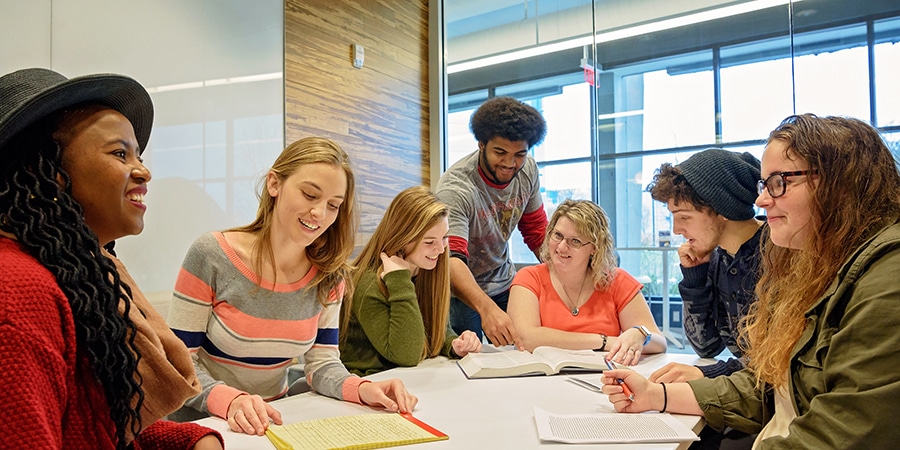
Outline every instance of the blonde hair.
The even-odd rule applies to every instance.
[[[358,221],[355,204],[355,180],[348,156],[337,143],[325,138],[317,137],[307,137],[294,142],[284,149],[275,161],[269,171],[282,183],[288,178],[301,166],[319,163],[329,164],[343,169],[347,180],[346,192],[335,222],[325,230],[322,236],[313,241],[306,249],[307,256],[318,271],[309,286],[317,286],[317,299],[324,305],[329,303],[328,295],[332,290],[349,277],[351,267],[346,263],[354,249]],[[262,273],[262,269],[265,264],[270,264],[275,273],[274,253],[272,248],[271,233],[276,198],[271,196],[266,188],[266,181],[262,180],[259,196],[259,204],[255,220],[251,224],[227,230],[254,234],[255,238],[252,248],[252,258],[255,263],[257,273]],[[346,286],[345,297],[349,298],[352,286]]]
[[[787,117],[769,136],[769,142],[777,140],[785,143],[784,158],[806,163],[809,169],[817,172],[817,182],[807,184],[812,193],[810,203],[811,215],[810,232],[800,250],[776,246],[768,237],[768,228],[763,237],[761,265],[761,276],[756,286],[757,301],[744,321],[741,343],[750,369],[754,371],[758,384],[767,383],[777,388],[787,383],[791,352],[806,327],[805,313],[824,293],[836,277],[839,269],[868,239],[900,217],[900,176],[895,159],[877,131],[867,124],[856,119],[837,117],[820,117],[810,114]]]
[[[442,203],[425,186],[415,186],[400,192],[391,203],[374,233],[362,251],[354,261],[356,271],[353,277],[355,286],[365,270],[378,271],[382,263],[379,254],[395,255],[402,252],[405,247],[412,243],[418,247],[426,232],[449,214],[449,208]],[[439,356],[445,342],[449,311],[450,289],[449,262],[449,247],[445,246],[444,252],[439,257],[435,268],[431,270],[420,270],[415,279],[416,296],[423,319],[426,336],[423,358]],[[344,330],[348,324],[352,305],[348,298],[342,307]],[[386,287],[379,278],[379,288],[387,296]],[[341,333],[342,340],[346,333]]]
[[[557,207],[550,220],[541,250],[541,258],[552,268],[549,246],[550,238],[560,218],[565,217],[572,221],[578,234],[594,245],[595,251],[589,262],[589,266],[595,289],[604,290],[611,284],[615,276],[617,265],[613,238],[610,230],[608,217],[605,212],[599,205],[587,200],[566,200]]]

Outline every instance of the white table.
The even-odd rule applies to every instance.
[[[437,357],[423,362],[416,367],[394,369],[367,377],[373,381],[399,377],[419,400],[413,416],[449,435],[450,440],[418,444],[414,448],[431,449],[519,449],[538,448],[581,449],[585,448],[670,450],[687,447],[690,443],[623,445],[577,445],[540,442],[533,417],[534,405],[556,414],[577,414],[615,411],[605,395],[590,391],[566,380],[567,375],[468,380],[453,360]],[[281,412],[285,423],[343,415],[372,413],[372,408],[333,399],[310,392],[277,400],[271,404]],[[196,422],[220,431],[225,439],[227,450],[265,450],[274,448],[265,436],[252,436],[228,431],[226,422],[219,418],[206,418]],[[645,376],[671,360],[691,364],[703,364],[713,360],[700,360],[695,355],[675,354],[648,355],[634,369]],[[697,433],[704,425],[702,417],[675,415]],[[573,375],[599,382],[599,373]]]

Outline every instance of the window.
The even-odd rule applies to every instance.
[[[883,127],[891,126],[896,127],[900,125],[900,85],[894,81],[896,75],[900,70],[900,18],[874,22],[875,45],[874,50],[874,76],[877,125]]]
[[[714,146],[734,150],[749,150],[759,158],[769,132],[789,114],[808,112],[824,115],[846,115],[876,121],[883,127],[900,127],[900,90],[892,75],[900,70],[900,12],[887,1],[867,2],[863,9],[835,0],[777,6],[686,25],[613,39],[608,34],[637,23],[643,24],[693,16],[691,2],[671,2],[669,11],[646,10],[630,5],[627,15],[612,2],[553,2],[545,8],[480,10],[486,19],[480,23],[474,7],[458,21],[448,17],[454,28],[448,43],[448,61],[453,68],[455,51],[470,64],[478,58],[478,43],[537,29],[528,39],[510,40],[490,56],[507,53],[512,61],[449,74],[448,159],[452,162],[477,148],[468,130],[468,119],[476,107],[490,96],[512,95],[539,108],[548,122],[548,138],[532,154],[540,167],[543,194],[548,215],[565,198],[590,198],[602,205],[612,220],[618,247],[654,246],[658,237],[658,221],[649,219],[655,211],[643,190],[662,161],[677,163],[697,151]],[[555,29],[552,42],[584,36],[583,24],[572,17],[592,14],[603,29],[571,50],[515,56],[541,47],[548,30]],[[592,67],[597,73],[596,87],[586,81],[583,67]],[[513,253],[522,263],[533,258],[529,251]],[[869,72],[869,45],[872,50],[874,73]],[[571,34],[563,32],[571,19]]]
[[[788,1],[776,6],[758,1],[712,1],[699,10],[696,1],[672,0],[650,7],[626,0],[580,1],[544,2],[496,8],[474,1],[459,19],[448,13],[448,31],[449,156],[458,155],[460,129],[468,135],[467,118],[484,98],[509,94],[536,106],[548,120],[548,138],[532,152],[539,166],[544,200],[548,215],[565,198],[590,198],[602,206],[609,215],[623,268],[644,281],[648,296],[671,292],[681,273],[671,251],[681,242],[671,234],[671,219],[666,208],[643,191],[662,162],[677,163],[710,146],[761,155],[769,132],[791,113],[855,116],[879,126],[895,154],[900,154],[900,87],[893,79],[900,70],[900,7],[888,0],[850,2],[838,0]],[[510,238],[516,263],[535,260],[517,235]],[[672,248],[659,249],[660,240],[668,231]],[[454,0],[454,13],[465,9],[466,0]],[[593,30],[585,30],[583,17],[593,17]],[[470,140],[464,155],[475,148]],[[453,110],[456,102],[466,107]]]

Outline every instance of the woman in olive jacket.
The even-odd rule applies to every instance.
[[[767,211],[769,228],[762,250],[762,275],[757,285],[758,305],[748,317],[742,332],[747,346],[748,368],[728,376],[673,384],[653,384],[633,372],[622,370],[604,372],[604,389],[618,411],[637,412],[649,410],[702,415],[715,429],[727,426],[749,432],[759,432],[754,448],[893,448],[900,439],[900,427],[895,426],[900,413],[900,320],[900,285],[896,276],[900,261],[900,176],[895,159],[876,130],[857,119],[804,115],[789,117],[770,134],[763,158],[757,205]],[[634,401],[628,400],[615,380],[620,377],[634,391]]]

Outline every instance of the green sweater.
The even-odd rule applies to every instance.
[[[350,372],[363,376],[401,366],[414,366],[421,362],[426,339],[424,325],[409,270],[398,270],[385,275],[384,280],[388,293],[387,299],[380,291],[376,271],[369,269],[362,274],[354,291],[350,320],[347,329],[341,331],[347,335],[340,345],[341,360]],[[452,352],[451,341],[457,337],[448,327],[441,354],[448,357],[457,357]]]
[[[760,442],[757,449],[864,449],[895,448],[900,439],[900,428],[897,423],[900,412],[900,291],[897,274],[900,263],[900,223],[886,228],[857,250],[842,267],[822,298],[806,312],[807,327],[791,353],[788,394],[798,415],[790,424],[788,437],[771,437]],[[771,390],[765,393],[755,389],[755,377],[746,369],[727,376],[689,381],[709,426],[719,429],[728,426],[748,432],[757,432],[770,420],[775,408]]]

